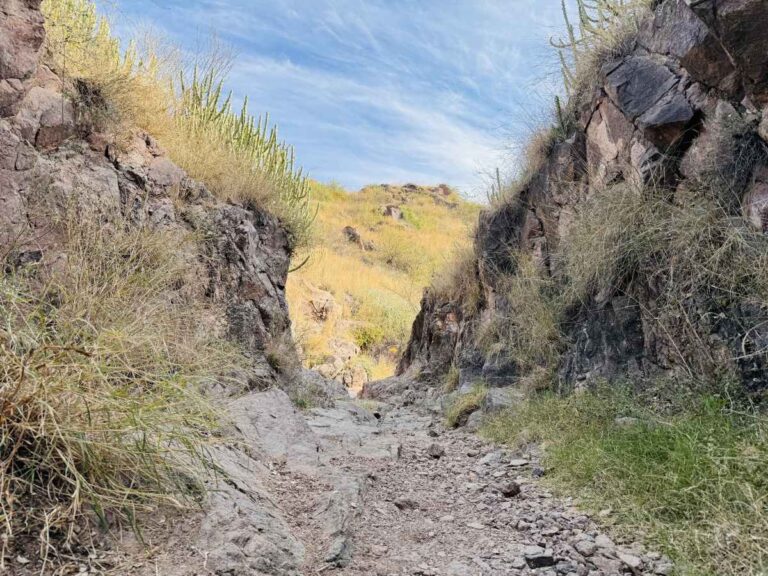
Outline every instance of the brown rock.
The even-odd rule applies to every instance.
[[[39,10],[40,0],[4,0],[0,17],[0,116],[9,115],[9,110],[23,95],[22,82],[32,76],[36,70],[40,52],[45,36],[43,17]]]

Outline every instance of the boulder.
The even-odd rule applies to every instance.
[[[382,215],[393,219],[394,220],[402,220],[404,217],[402,210],[398,206],[392,205],[388,205],[381,207],[380,212]]]

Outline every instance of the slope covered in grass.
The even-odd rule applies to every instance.
[[[335,185],[313,184],[313,186],[313,197],[318,203],[313,242],[307,263],[290,275],[287,289],[295,335],[304,352],[305,364],[310,367],[326,366],[329,376],[338,377],[343,373],[364,370],[368,378],[375,379],[391,375],[418,308],[423,289],[456,251],[464,249],[471,243],[472,228],[480,207],[464,200],[448,187],[372,186],[353,194]],[[361,352],[333,366],[333,358],[343,357],[350,345]]]

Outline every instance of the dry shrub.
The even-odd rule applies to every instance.
[[[552,369],[557,365],[562,344],[562,336],[560,330],[560,307],[554,291],[554,282],[542,272],[530,254],[516,252],[513,256],[516,266],[515,274],[499,274],[494,282],[497,299],[496,311],[491,321],[481,327],[477,336],[479,346],[489,355],[514,360],[524,372],[530,372],[539,368]]]
[[[643,313],[657,325],[681,363],[693,375],[728,370],[735,358],[712,344],[709,335],[718,314],[732,315],[734,306],[752,305],[755,309],[755,325],[739,327],[745,337],[760,324],[768,306],[768,238],[749,224],[741,215],[740,201],[755,165],[766,160],[768,152],[738,124],[723,123],[709,127],[711,142],[694,175],[675,190],[622,184],[597,191],[579,210],[567,241],[563,243],[558,259],[567,303],[571,304],[595,296],[600,299],[614,292],[627,294],[641,302],[649,300],[644,291],[652,289],[651,308]]]
[[[438,300],[450,302],[459,305],[466,315],[470,315],[478,310],[483,297],[479,279],[477,258],[473,246],[464,246],[456,249],[451,260],[440,270],[434,276],[429,290],[431,295]]]
[[[62,257],[40,269],[24,269],[0,278],[0,494],[0,516],[6,545],[19,535],[40,530],[43,546],[54,536],[72,538],[75,526],[95,515],[103,523],[118,519],[133,522],[136,512],[165,504],[177,506],[203,495],[200,481],[208,467],[207,447],[217,417],[200,390],[243,362],[239,353],[214,335],[216,331],[200,319],[218,316],[193,297],[195,290],[187,286],[189,261],[178,255],[186,252],[186,239],[171,234],[87,225],[88,218],[72,217],[66,225]]]

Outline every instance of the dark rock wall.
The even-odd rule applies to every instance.
[[[542,166],[536,170],[516,200],[481,214],[476,237],[477,277],[484,296],[478,312],[463,314],[459,303],[443,302],[427,290],[398,374],[435,381],[453,366],[459,368],[463,385],[481,377],[493,385],[514,384],[520,375],[514,362],[498,362],[477,349],[475,336],[479,328],[507,310],[496,277],[515,273],[512,251],[519,250],[530,253],[546,275],[558,276],[557,248],[568,241],[575,214],[595,190],[620,181],[642,184],[662,182],[672,190],[685,190],[686,179],[710,153],[708,124],[733,115],[751,127],[747,137],[768,139],[768,3],[763,0],[667,0],[660,2],[623,57],[603,64],[593,95],[577,114],[577,127],[566,140],[555,144]],[[646,315],[654,302],[654,286],[647,286],[630,297],[622,293],[594,294],[588,301],[567,312],[564,320],[565,346],[557,373],[561,386],[567,389],[598,377],[619,378],[647,375],[674,368],[674,359]],[[765,334],[752,332],[745,342],[744,326],[758,325],[761,312],[740,304],[723,311],[702,310],[700,315],[718,318],[707,328],[716,340],[732,347],[746,343],[749,350],[759,350]],[[765,166],[759,166],[740,181],[741,205],[734,208],[734,214],[744,213],[757,228],[766,227],[766,205],[759,200],[767,192]],[[737,366],[745,386],[754,389],[768,385],[764,355],[750,355]],[[756,145],[768,151],[765,140]]]

